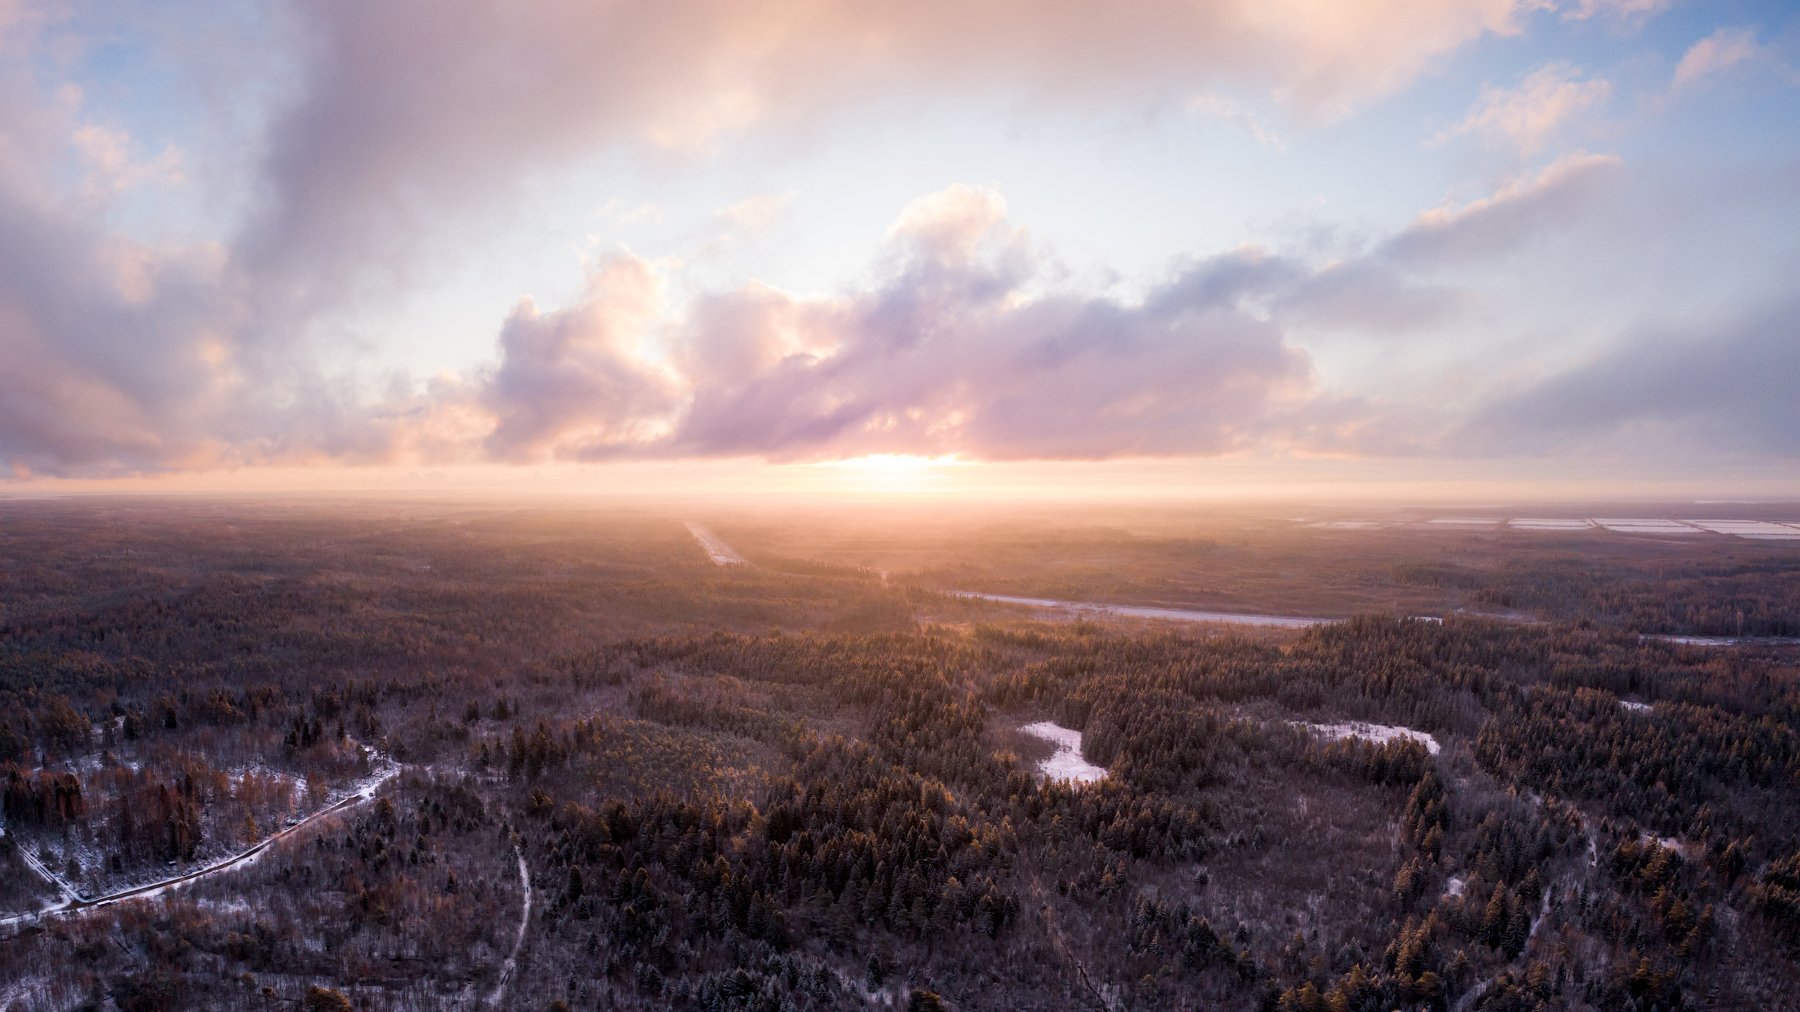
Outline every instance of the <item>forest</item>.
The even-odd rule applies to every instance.
[[[1800,549],[1788,543],[1626,548],[1597,539],[1512,545],[1503,535],[1318,532],[1232,514],[1043,515],[998,534],[992,516],[949,522],[851,512],[825,517],[682,507],[509,506],[471,502],[95,498],[0,503],[0,1009],[840,1009],[1663,1010],[1800,1007],[1800,644]],[[1301,630],[1046,612],[956,595],[960,591],[1278,611],[1333,619]],[[1091,780],[1044,775],[1056,746],[1025,729],[1047,722],[1074,734]],[[748,562],[718,565],[683,523],[700,520]],[[1666,635],[1737,635],[1772,637],[1698,646]]]

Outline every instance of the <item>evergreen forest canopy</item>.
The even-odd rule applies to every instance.
[[[927,520],[884,513],[512,508],[464,504],[98,499],[0,502],[0,1009],[350,1008],[367,1009],[1625,1009],[1790,1008],[1800,954],[1800,647],[1779,639],[1800,633],[1800,548],[1790,544],[1476,532],[1317,531],[1256,517],[1149,510]],[[948,593],[970,592],[1340,618],[1298,631],[1047,613]],[[1052,745],[1020,729],[1043,720],[1080,733],[1080,757],[1106,773],[1090,784],[1045,779]],[[699,519],[750,563],[716,566],[682,521]],[[1702,647],[1659,637],[1739,635],[1766,638]]]

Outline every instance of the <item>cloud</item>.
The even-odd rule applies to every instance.
[[[1764,51],[1752,29],[1738,27],[1721,27],[1689,48],[1677,65],[1671,86],[1676,89],[1691,87],[1709,78],[1718,76],[1736,67],[1759,58]]]
[[[502,360],[480,401],[508,420],[487,445],[535,459],[749,456],[783,461],[897,453],[999,460],[1219,454],[1276,447],[1312,452],[1418,452],[1432,437],[1405,422],[1410,413],[1327,390],[1287,331],[1297,325],[1388,333],[1429,328],[1467,307],[1463,293],[1431,280],[1444,268],[1487,263],[1531,246],[1552,221],[1577,217],[1597,187],[1620,166],[1611,156],[1577,156],[1465,206],[1432,212],[1360,256],[1319,265],[1250,246],[1190,261],[1135,301],[1054,290],[1053,260],[1008,218],[1003,198],[990,188],[958,185],[924,196],[902,211],[876,255],[877,275],[869,285],[830,296],[800,296],[757,284],[699,297],[685,313],[658,315],[645,294],[658,286],[647,264],[631,259],[631,284],[600,284],[574,308],[549,315],[522,309],[502,333]],[[620,353],[620,335],[643,337],[668,352],[658,373]],[[569,343],[589,349],[599,364],[570,369]]]
[[[1565,63],[1554,63],[1537,68],[1512,89],[1484,85],[1476,105],[1461,122],[1439,134],[1434,140],[1437,144],[1458,136],[1474,135],[1493,140],[1505,140],[1527,156],[1538,153],[1555,134],[1576,117],[1605,103],[1611,94],[1611,83],[1601,78],[1584,78],[1582,70]]]
[[[1256,115],[1241,105],[1214,94],[1202,94],[1188,101],[1188,111],[1215,119],[1233,126],[1252,137],[1261,145],[1279,150],[1285,150],[1287,144],[1278,133],[1266,127]]]
[[[262,168],[262,202],[235,244],[245,269],[288,298],[282,310],[378,283],[447,207],[504,201],[526,172],[611,147],[694,153],[744,131],[791,129],[833,114],[873,95],[930,97],[988,92],[1059,104],[1156,103],[1173,88],[1189,93],[1220,85],[1266,91],[1302,117],[1340,116],[1406,85],[1448,53],[1485,35],[1516,33],[1530,0],[1379,0],[1351,5],[1329,0],[1241,0],[1205,4],[1160,0],[1134,6],[1129,16],[1097,17],[1087,4],[1022,0],[925,0],[911,4],[720,0],[657,4],[474,0],[439,3],[318,0],[293,7],[297,50],[307,54],[297,98],[271,121]]]
[[[1697,342],[1681,331],[1649,329],[1630,334],[1590,361],[1492,401],[1445,440],[1448,452],[1468,454],[1604,453],[1623,460],[1725,457],[1800,460],[1800,400],[1792,395],[1792,377],[1800,374],[1800,302],[1792,300],[1706,325],[1707,340]]]
[[[403,452],[477,453],[512,460],[730,442],[707,422],[776,389],[784,377],[815,384],[829,401],[874,380],[851,363],[882,361],[929,373],[910,353],[883,360],[879,347],[933,346],[953,382],[971,383],[1009,347],[1029,360],[1023,321],[1059,330],[1070,361],[1156,370],[1211,342],[1224,375],[1251,365],[1285,376],[1293,361],[1267,326],[1250,317],[1175,325],[1143,306],[1031,293],[1044,277],[1027,238],[990,194],[952,189],[900,222],[877,261],[885,286],[821,303],[751,286],[699,298],[683,320],[644,308],[653,267],[610,260],[583,301],[554,311],[523,304],[506,320],[493,373],[434,380],[427,394],[381,393],[346,347],[321,336],[432,269],[429,241],[445,217],[508,205],[533,174],[614,150],[669,159],[699,158],[745,131],[801,131],[868,101],[993,94],[1030,106],[1146,106],[1213,88],[1267,95],[1296,118],[1340,117],[1406,85],[1446,55],[1486,35],[1517,33],[1529,0],[1149,2],[1120,17],[1096,17],[1087,5],[1009,0],[840,3],[815,0],[692,0],[684,3],[310,0],[243,17],[208,17],[194,39],[148,32],[136,13],[0,1],[0,440],[6,468],[103,474],[274,461],[378,461]],[[126,128],[88,116],[81,90],[55,77],[116,36],[190,75],[214,148],[140,143]],[[207,209],[221,221],[211,241],[144,242],[117,231],[133,191],[179,180],[230,196]],[[1003,417],[1040,411],[1024,397],[940,411],[922,394],[901,407],[862,392],[896,410],[856,424],[900,432],[922,411],[932,440],[1028,452],[997,435]],[[781,199],[764,196],[726,210],[717,224],[747,233],[774,221]],[[1177,414],[1167,392],[1136,404],[1094,402],[1095,411]],[[1106,435],[1063,432],[1044,447],[1105,453]],[[1224,445],[1197,424],[1137,444]],[[963,336],[967,349],[906,329],[912,318]],[[807,421],[767,422],[824,428],[835,404]],[[1117,318],[1122,331],[1109,346],[1097,321]],[[804,445],[763,434],[771,453]]]
[[[785,212],[792,197],[791,193],[775,194],[758,194],[736,202],[718,211],[714,217],[714,226],[735,237],[754,237],[765,232],[775,224]]]
[[[139,139],[89,113],[79,91],[37,77],[60,64],[21,58],[40,19],[0,0],[0,362],[0,466],[18,473],[101,475],[270,463],[596,460],[740,455],[799,460],[892,451],[996,459],[1218,454],[1273,449],[1381,454],[1447,445],[1445,430],[1481,446],[1538,445],[1592,375],[1516,394],[1545,424],[1502,431],[1503,411],[1459,429],[1395,391],[1388,401],[1333,390],[1296,334],[1459,335],[1484,281],[1608,201],[1624,170],[1615,156],[1574,154],[1473,202],[1449,203],[1332,261],[1250,246],[1193,258],[1134,297],[1071,288],[1053,258],[991,188],[954,185],[903,209],[860,282],[829,294],[797,294],[752,281],[670,302],[700,275],[622,252],[600,259],[583,294],[560,307],[521,301],[500,326],[488,367],[417,382],[361,375],[359,357],[295,339],[352,318],[359,299],[433,267],[423,253],[440,219],[465,207],[502,207],[534,173],[618,149],[669,159],[699,158],[742,132],[801,130],[864,101],[993,94],[1019,107],[1166,103],[1168,95],[1267,94],[1285,122],[1341,116],[1405,85],[1475,38],[1516,32],[1531,1],[1150,3],[1109,19],[1066,3],[776,4],[771,0],[661,4],[307,2],[289,10],[295,77],[270,86],[264,141],[230,156]],[[1458,129],[1533,151],[1607,96],[1606,83],[1558,63],[1485,96]],[[118,231],[131,192],[179,174],[204,183],[223,173],[248,195],[247,214],[216,241],[147,242]],[[1735,419],[1780,453],[1781,408],[1675,398],[1690,415]],[[1607,364],[1646,390],[1684,369],[1726,383],[1671,336],[1654,344],[1660,373]],[[775,222],[786,198],[764,194],[719,211],[713,228],[746,236]],[[1723,44],[1696,64],[1695,80],[1738,61]],[[1744,336],[1742,348],[1786,369],[1784,351]],[[1233,106],[1202,103],[1194,111],[1257,127]],[[1585,406],[1627,414],[1624,395]]]
[[[1440,207],[1424,213],[1385,243],[1383,253],[1398,262],[1421,266],[1487,262],[1520,246],[1528,236],[1552,231],[1554,225],[1601,196],[1624,166],[1618,156],[1581,153],[1560,158],[1532,179],[1508,183],[1493,194],[1459,207]]]
[[[1599,17],[1620,21],[1640,22],[1667,8],[1671,0],[1578,0],[1562,9],[1562,17],[1567,20],[1586,20]]]
[[[1243,311],[1234,284],[1210,280],[1238,269],[1230,259],[1196,265],[1138,304],[1078,295],[1032,293],[1044,267],[991,189],[957,186],[923,197],[901,213],[877,257],[881,280],[862,290],[838,296],[800,297],[757,285],[701,298],[686,315],[660,318],[647,294],[657,286],[642,260],[614,260],[581,304],[553,315],[521,308],[502,332],[502,360],[481,397],[502,421],[487,444],[503,454],[594,460],[622,456],[757,456],[773,459],[808,459],[878,452],[955,453],[990,459],[1226,452],[1284,427],[1281,415],[1304,403],[1313,380],[1306,356],[1285,343],[1278,328]],[[622,338],[655,333],[674,351],[669,362],[680,381],[664,384],[620,349]]]
[[[575,306],[544,314],[527,298],[507,318],[499,337],[501,360],[498,369],[487,379],[478,399],[493,413],[495,425],[483,444],[488,455],[507,462],[596,454],[609,447],[634,445],[656,438],[675,399],[672,385],[644,352],[661,317],[661,283],[653,268],[640,258],[618,254],[605,260],[591,275],[585,295]]]

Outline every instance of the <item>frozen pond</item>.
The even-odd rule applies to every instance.
[[[1019,731],[1054,744],[1057,748],[1053,755],[1039,763],[1040,772],[1048,779],[1088,783],[1107,777],[1107,770],[1088,762],[1081,754],[1082,733],[1048,721],[1043,721],[1022,726]]]
[[[689,522],[684,525],[700,544],[714,564],[721,566],[748,566],[748,561],[727,544],[707,529],[694,523]]]
[[[1374,724],[1357,721],[1329,724],[1296,722],[1298,726],[1306,728],[1331,740],[1350,738],[1366,739],[1382,744],[1404,739],[1422,743],[1430,755],[1438,755],[1441,746],[1433,736],[1427,733],[1404,727]]]
[[[1299,629],[1327,623],[1337,620],[1313,617],[1218,612],[1148,606],[1101,604],[951,590],[951,596],[991,601],[1027,607],[1068,612],[1080,615],[1117,616],[1191,622],[1236,624],[1264,627]]]

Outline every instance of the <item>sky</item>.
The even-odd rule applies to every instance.
[[[827,491],[1133,489],[1157,495],[1416,490],[1800,494],[1800,7],[1729,0],[1227,0],[1096,5],[1058,0],[549,2],[307,0],[138,4],[0,0],[0,490],[484,486],[503,488],[815,487]]]

